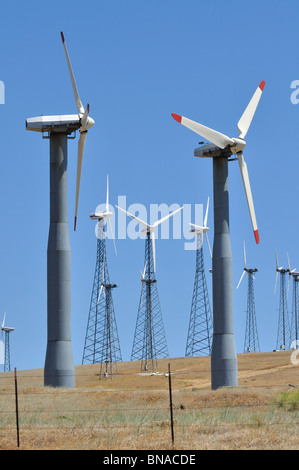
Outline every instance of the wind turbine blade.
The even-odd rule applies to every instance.
[[[243,272],[239,281],[238,286],[237,284],[237,289],[238,289],[240,285],[246,271],[244,269]]]
[[[112,229],[110,218],[108,218],[108,222],[112,238],[113,242],[116,255],[117,255],[116,245],[115,242],[114,235]]]
[[[173,216],[177,213],[183,209],[183,205],[182,207],[176,210],[159,220],[154,223],[154,224],[150,227],[155,228],[162,223],[168,219],[172,216]]]
[[[206,212],[204,222],[204,227],[207,227],[208,209],[209,209],[209,196],[208,198]]]
[[[208,237],[207,232],[205,232],[205,237],[206,235],[207,242],[209,249],[211,257],[212,259],[212,253]]]
[[[224,149],[228,145],[233,145],[234,141],[227,136],[212,129],[175,113],[172,113],[172,116],[175,120],[199,135],[213,143],[222,149]]]
[[[241,151],[239,154],[238,152],[238,157],[239,165],[244,186],[246,196],[249,210],[253,229],[255,238],[257,245],[259,242],[259,236],[256,219],[253,201],[251,190],[248,173],[247,166],[244,160],[243,154]]]
[[[98,296],[97,303],[98,304],[100,299],[101,293],[103,289],[103,285],[101,285],[100,291]]]
[[[278,263],[277,250],[275,249],[276,264],[276,269],[279,269]]]
[[[153,264],[154,272],[156,272],[156,259],[155,242],[155,235],[153,230],[152,232],[151,230],[150,235],[152,242],[153,259]]]
[[[147,228],[149,228],[149,225],[145,222],[138,218],[132,214],[123,209],[116,205],[117,208],[128,215],[129,216],[140,223],[142,225]]]
[[[81,173],[82,167],[83,155],[85,144],[87,133],[87,131],[85,131],[80,133],[80,137],[78,143],[78,147],[77,168],[77,172],[76,193],[75,213],[74,230],[76,230],[77,216],[78,209],[79,195],[80,189]]]
[[[5,323],[6,311],[4,314],[3,321],[1,327],[2,325],[2,330],[4,327]]]
[[[265,85],[265,81],[261,81],[244,112],[239,121],[237,125],[238,126],[239,134],[239,138],[245,139],[244,138],[247,133],[254,115],[255,113]]]
[[[244,267],[246,270],[246,255],[245,244],[245,240],[244,242]]]
[[[287,252],[288,266],[290,273],[291,271],[291,269],[289,257],[288,253]]]
[[[75,98],[76,106],[79,114],[84,114],[84,108],[80,99],[77,87],[74,76],[67,49],[63,32],[61,32],[61,36],[63,45],[65,52],[67,62],[72,85]]]

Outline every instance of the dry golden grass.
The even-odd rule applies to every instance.
[[[73,389],[43,387],[43,370],[18,371],[19,410],[20,416],[20,449],[54,449],[151,450],[172,449],[170,424],[168,378],[165,374],[171,364],[172,377],[175,450],[224,449],[298,449],[299,387],[298,367],[290,362],[291,351],[282,352],[239,354],[238,359],[238,387],[211,391],[209,357],[164,359],[158,361],[160,375],[141,374],[139,362],[126,362],[118,364],[118,375],[110,379],[99,379],[99,364],[76,366],[76,385]],[[0,374],[0,449],[16,449],[14,372]]]

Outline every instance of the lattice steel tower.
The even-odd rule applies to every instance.
[[[157,361],[158,358],[164,358],[168,357],[168,350],[162,315],[159,298],[157,284],[154,267],[153,257],[152,240],[148,231],[145,246],[145,267],[141,278],[142,286],[133,344],[131,356],[132,361],[137,360],[141,360],[141,370],[149,370],[156,371],[158,366]]]
[[[11,369],[10,356],[10,333],[15,330],[14,329],[13,327],[9,327],[5,326],[5,322],[6,312],[4,315],[3,321],[1,325],[1,336],[2,336],[4,331],[4,341],[5,345],[4,360],[4,372],[10,371]]]
[[[245,273],[245,271],[248,275],[248,285],[247,306],[246,325],[245,332],[244,349],[244,353],[249,352],[260,352],[259,340],[258,335],[256,316],[255,304],[254,293],[254,279],[253,273],[258,272],[258,268],[246,268],[246,256],[245,241],[244,243],[244,269],[238,284],[237,289],[238,289]]]
[[[290,262],[288,256],[289,278],[289,283],[293,277],[293,291],[292,302],[291,325],[291,346],[295,349],[299,349],[299,272],[296,272],[296,269],[291,270]]]
[[[107,191],[106,212],[98,212],[90,215],[91,219],[98,220],[97,229],[97,254],[95,271],[90,307],[82,363],[100,363],[100,378],[103,376],[112,378],[113,374],[117,374],[117,362],[122,360],[121,352],[114,308],[112,296],[112,289],[117,288],[116,284],[111,284],[108,271],[106,251],[106,235],[104,230],[105,218],[108,218],[113,214],[108,211],[108,188]]]
[[[280,291],[279,314],[278,329],[276,347],[277,350],[281,349],[282,350],[288,349],[291,341],[289,320],[288,307],[287,301],[286,280],[286,274],[289,273],[289,269],[286,269],[282,267],[278,267],[278,263],[277,252],[276,255],[276,278],[274,294],[276,292],[277,278],[280,273]]]
[[[185,356],[195,356],[210,355],[211,351],[213,334],[212,329],[212,317],[207,286],[204,265],[203,242],[203,233],[205,233],[210,251],[211,255],[211,251],[207,235],[208,228],[206,224],[207,222],[209,199],[208,200],[205,219],[203,227],[193,224],[194,228],[189,231],[196,234],[196,265],[195,276],[191,309],[188,332],[186,345]]]
[[[157,368],[157,359],[168,357],[168,350],[157,287],[157,283],[155,275],[156,269],[155,238],[154,229],[184,208],[182,207],[162,218],[151,225],[126,211],[126,210],[116,206],[120,210],[135,220],[143,227],[143,231],[146,235],[145,252],[145,260],[144,271],[142,275],[142,288],[132,349],[131,360],[141,360],[141,370],[149,370],[150,367],[154,372]]]

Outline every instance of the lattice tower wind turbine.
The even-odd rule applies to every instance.
[[[295,349],[299,349],[299,273],[296,268],[292,269],[290,263],[289,256],[287,253],[288,260],[289,278],[288,287],[288,291],[291,278],[293,279],[293,292],[292,303],[291,324],[291,346]]]
[[[196,263],[195,276],[191,308],[186,347],[185,356],[195,356],[210,355],[212,344],[212,318],[209,298],[204,265],[203,242],[203,234],[205,234],[211,257],[212,259],[212,254],[207,233],[209,229],[207,226],[209,203],[209,197],[208,199],[203,226],[190,223],[191,227],[190,232],[196,234]]]
[[[252,274],[258,272],[258,268],[247,268],[246,263],[246,255],[245,240],[244,243],[244,267],[243,272],[239,281],[237,288],[238,289],[246,272],[248,276],[248,284],[247,305],[247,309],[246,324],[244,346],[244,353],[251,352],[260,352],[257,324],[254,293],[254,284],[253,282],[255,278]]]
[[[107,175],[107,189],[105,210],[101,211],[97,210],[90,215],[91,220],[97,220],[97,251],[96,264],[87,326],[82,363],[100,363],[100,378],[103,376],[107,378],[117,374],[117,363],[122,360],[121,351],[112,295],[112,290],[118,286],[110,282],[107,261],[105,224],[107,220],[114,246],[115,254],[117,253],[113,232],[110,219],[113,214],[110,210],[109,201],[109,179]]]
[[[4,372],[9,371],[11,370],[10,351],[10,333],[15,329],[12,327],[5,326],[6,311],[5,313],[1,325],[1,343],[2,343],[0,347],[1,351],[0,355],[1,359],[1,364],[4,364]],[[4,343],[3,340],[3,332],[4,334]]]
[[[280,274],[280,291],[279,312],[278,327],[276,347],[277,350],[284,350],[289,348],[291,341],[289,319],[288,306],[287,299],[286,276],[290,269],[279,266],[277,252],[275,249],[276,267],[276,276],[274,294],[276,293],[278,274]]]
[[[132,349],[131,360],[141,360],[141,370],[149,370],[150,367],[154,373],[158,368],[157,360],[159,358],[168,357],[168,350],[164,326],[158,292],[156,277],[156,262],[155,235],[154,231],[158,226],[183,209],[183,207],[181,207],[151,225],[125,210],[117,206],[116,207],[120,210],[139,223],[143,228],[142,232],[146,234],[145,251],[145,265],[143,273],[141,277],[142,283],[142,288],[138,312]]]

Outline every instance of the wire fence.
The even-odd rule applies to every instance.
[[[22,381],[26,378],[26,384],[40,376],[33,374],[17,374],[16,368],[13,374],[0,377],[0,439],[4,441],[4,433],[10,433],[12,441],[10,445],[18,447],[28,444],[28,439],[32,439],[32,431],[40,435],[50,433],[52,437],[59,433],[98,433],[106,439],[110,432],[112,440],[116,435],[123,439],[131,435],[133,440],[143,434],[150,436],[154,433],[159,440],[159,435],[173,447],[177,440],[181,440],[183,435],[197,434],[218,433],[230,429],[242,431],[246,426],[254,430],[262,427],[271,429],[278,425],[280,429],[291,428],[294,433],[299,424],[299,403],[292,401],[282,403],[284,408],[293,411],[284,415],[279,412],[282,407],[281,403],[256,398],[246,402],[225,396],[219,401],[207,400],[197,390],[181,391],[171,389],[173,376],[168,364],[168,373],[164,375],[168,386],[161,390],[127,389],[113,388],[113,380],[110,388],[98,387],[71,389],[23,386]],[[20,382],[23,388],[18,388]],[[86,378],[85,373],[81,378]]]

